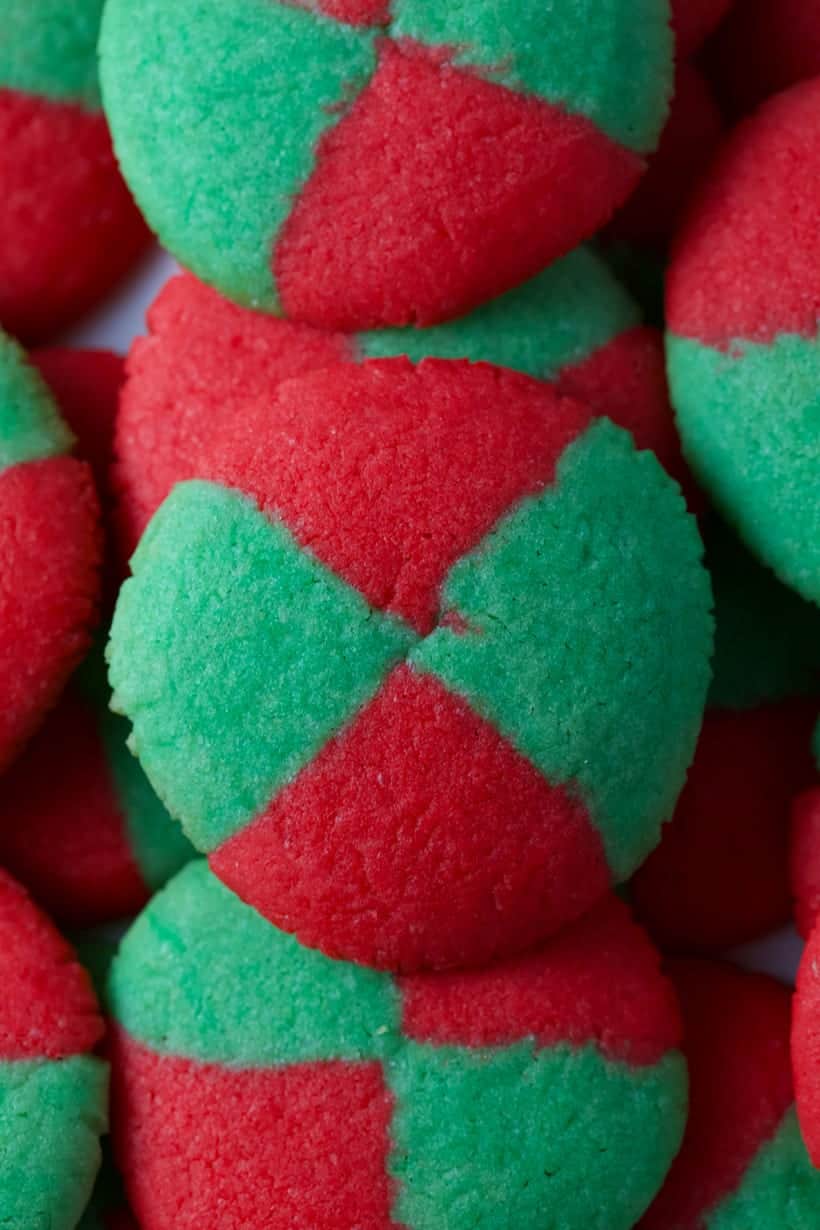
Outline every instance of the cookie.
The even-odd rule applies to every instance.
[[[92,1054],[104,1031],[88,977],[77,963],[71,950],[10,876],[0,870],[0,978],[4,990],[0,1002],[0,1208],[3,1224],[13,1230],[45,1225],[54,1230],[73,1230],[88,1200],[100,1161],[99,1139],[107,1125],[107,1066]]]
[[[692,767],[672,821],[666,827],[660,844],[633,878],[630,897],[641,919],[664,948],[684,952],[721,950],[757,938],[789,922],[792,912],[788,843],[789,817],[794,795],[816,780],[809,747],[811,732],[820,707],[820,612],[780,585],[769,571],[756,563],[716,517],[704,521],[708,565],[713,579],[716,615],[716,649],[709,703]]]
[[[808,600],[820,601],[820,502],[817,498],[817,476],[820,465],[820,401],[817,396],[820,355],[816,330],[820,307],[820,205],[813,178],[820,170],[820,82],[812,81],[775,98],[733,132],[694,199],[678,239],[667,279],[668,363],[672,395],[686,456],[705,488],[759,558]]]
[[[539,382],[504,369],[458,361],[392,359],[337,367],[285,382],[213,440],[206,480],[177,485],[144,535],[118,603],[108,652],[115,705],[134,723],[133,746],[156,790],[219,875],[274,922],[331,954],[397,969],[481,963],[531,946],[585,909],[647,855],[678,795],[701,720],[711,640],[710,602],[699,537],[678,489],[650,453],[637,453],[626,433]]]
[[[43,382],[14,343],[0,335],[0,557],[3,566],[0,587],[0,692],[4,699],[0,721],[0,770],[4,769],[38,727],[88,646],[98,598],[101,545],[98,503],[89,466],[69,456],[73,440]]]
[[[152,227],[184,266],[237,302],[330,329],[354,330],[382,325],[429,324],[454,317],[526,280],[593,234],[635,187],[664,125],[672,83],[673,43],[667,0],[500,0],[434,6],[424,0],[247,1],[229,14],[220,0],[186,0],[170,8],[163,0],[114,0],[106,6],[101,41],[103,95],[120,163]]]
[[[794,1000],[794,1019],[792,1033],[792,1057],[798,1110],[803,1138],[814,1165],[820,1168],[820,925],[815,925],[805,949],[798,974],[796,994]]]
[[[639,1230],[753,1230],[808,1230],[816,1224],[820,1198],[820,1174],[812,1168],[797,1123],[790,1065],[790,990],[765,975],[747,973],[717,962],[692,960],[671,963],[669,973],[680,997],[684,1026],[684,1049],[690,1076],[690,1109],[685,1139],[662,1191],[639,1225]]]
[[[656,1192],[680,1143],[686,1107],[686,1072],[678,1051],[679,1023],[675,998],[659,971],[656,953],[620,902],[610,898],[536,954],[483,971],[399,978],[328,959],[277,930],[234,897],[201,862],[192,864],[158,895],[125,938],[109,982],[113,1030],[113,1139],[131,1202],[142,1230],[211,1226],[281,1230],[300,1224],[321,1230],[446,1227],[450,1230],[536,1230],[559,1221],[566,1230],[628,1230]]]
[[[109,710],[109,695],[101,649],[93,652],[29,746],[0,780],[0,862],[28,887],[42,906],[66,927],[86,927],[134,915],[157,889],[193,856],[194,850],[165,810],[127,746],[128,724]]]
[[[581,248],[523,286],[457,321],[424,329],[379,330],[353,335],[324,332],[237,307],[188,274],[170,279],[149,311],[149,337],[135,339],[128,358],[128,377],[117,418],[115,483],[118,490],[118,525],[123,558],[129,558],[151,516],[176,482],[198,476],[197,456],[222,423],[241,417],[248,402],[272,395],[280,381],[344,361],[409,354],[414,360],[430,356],[489,361],[553,383],[631,431],[640,447],[653,449],[674,477],[687,482],[666,389],[663,353],[657,332],[642,326],[637,308],[596,254]]]
[[[119,173],[101,106],[97,76],[96,44],[103,0],[73,0],[69,6],[56,0],[7,0],[0,23],[0,324],[29,343],[57,332],[99,301],[126,273],[149,242],[149,233]]]
[[[735,116],[748,113],[768,97],[797,83],[820,75],[820,3],[816,0],[743,0],[734,9],[709,49],[708,64],[711,75],[723,101]]]
[[[676,38],[676,51],[679,60],[683,60],[697,52],[709,36],[713,33],[729,11],[732,5],[732,0],[672,0],[672,17]],[[743,6],[747,7],[752,0],[743,0]]]

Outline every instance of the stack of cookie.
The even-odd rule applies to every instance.
[[[727,0],[249,0],[229,8],[217,0],[10,0],[0,28],[0,358],[0,966],[0,1226],[32,1230],[812,1230],[820,1220],[820,790],[813,734],[820,709],[820,198],[820,69],[782,65],[746,84],[759,109],[745,118],[725,49],[761,38]],[[134,269],[152,231],[181,266],[161,288],[127,357],[72,347],[63,332]],[[790,924],[793,900],[807,946],[793,1015],[789,989],[736,949]],[[782,46],[797,40],[798,17],[782,6]]]

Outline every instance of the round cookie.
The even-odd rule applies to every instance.
[[[790,990],[765,975],[746,973],[722,963],[693,960],[670,963],[669,973],[679,995],[684,1023],[684,1049],[690,1076],[690,1110],[685,1138],[661,1193],[638,1226],[640,1230],[810,1230],[816,1224],[820,1198],[820,1174],[812,1168],[796,1120],[790,1061]]]
[[[119,173],[98,94],[96,46],[104,0],[6,0],[0,23],[0,324],[29,343],[58,331],[100,300],[129,269],[149,241],[149,233]]]
[[[299,1223],[315,1230],[412,1230],[445,1225],[451,1230],[536,1230],[559,1221],[564,1230],[628,1230],[657,1191],[680,1142],[686,1110],[686,1075],[680,1055],[677,1005],[652,948],[621,903],[611,897],[535,954],[485,971],[398,977],[330,960],[274,928],[225,889],[202,863],[194,863],[156,897],[123,941],[109,984],[113,1029],[113,1139],[132,1206],[143,1230],[185,1229],[218,1223],[223,1229],[288,1230]]]
[[[275,923],[332,954],[398,969],[482,963],[527,948],[593,904],[612,881],[626,878],[654,844],[680,790],[701,721],[711,643],[710,594],[696,527],[677,488],[650,453],[637,453],[626,433],[536,380],[482,363],[395,359],[340,366],[280,384],[275,396],[250,405],[201,459],[203,480],[177,485],[144,534],[118,602],[109,651],[115,705],[135,724],[132,744],[156,790],[219,875]]]
[[[768,97],[797,83],[820,75],[820,0],[742,0],[734,9],[709,48],[708,63],[711,76],[722,100],[735,115],[746,114]]]
[[[820,612],[778,583],[771,572],[755,562],[720,521],[714,517],[705,522],[706,558],[713,579],[716,619],[716,653],[708,706],[695,758],[672,821],[666,827],[660,844],[633,878],[630,897],[643,923],[665,948],[683,952],[721,950],[756,938],[788,922],[792,913],[788,847],[789,815],[794,795],[814,781],[816,774],[809,751],[810,734],[820,706]]]
[[[687,62],[678,65],[671,111],[657,151],[650,159],[647,173],[634,193],[605,230],[606,243],[634,244],[640,248],[645,247],[663,257],[673,237],[682,211],[694,185],[715,154],[724,132],[724,123],[709,83],[698,68]]]
[[[820,1168],[820,925],[815,925],[805,949],[798,974],[796,995],[794,1001],[794,1019],[792,1033],[792,1056],[798,1111],[803,1138],[814,1165]]]
[[[816,497],[820,452],[820,348],[817,337],[820,308],[820,203],[814,181],[820,173],[820,82],[812,81],[775,98],[732,133],[692,203],[676,244],[667,280],[668,370],[685,454],[705,488],[754,552],[808,600],[820,601],[820,502]]]
[[[695,54],[722,21],[731,8],[733,0],[672,0],[672,21],[676,37],[676,50],[679,61]],[[741,7],[748,7],[750,0],[742,0]]]
[[[193,849],[156,796],[139,765],[127,748],[128,724],[109,710],[110,697],[101,651],[94,650],[70,684],[59,703],[14,765],[0,779],[0,862],[28,887],[42,906],[66,927],[86,927],[135,914],[158,888],[193,856]]]
[[[149,336],[135,339],[128,358],[128,376],[117,417],[115,478],[119,537],[123,558],[130,557],[147,523],[176,482],[198,476],[197,454],[207,449],[220,424],[241,417],[247,404],[272,394],[281,381],[340,362],[406,354],[417,360],[429,355],[487,361],[554,383],[560,391],[575,395],[632,432],[639,447],[652,449],[674,477],[688,483],[666,389],[663,351],[657,331],[641,326],[639,311],[598,255],[582,247],[527,283],[457,321],[424,329],[379,330],[352,335],[324,332],[238,307],[186,273],[165,284],[148,314]]]
[[[89,980],[68,946],[10,876],[0,870],[0,1043],[0,1208],[4,1225],[15,1228],[47,1226],[52,1230],[73,1230],[88,1200],[100,1162],[99,1136],[106,1130],[107,1067],[91,1054],[104,1032]]]
[[[39,725],[88,646],[98,598],[101,548],[98,505],[89,467],[69,455],[73,440],[44,383],[15,344],[0,334],[0,557],[3,581],[0,585],[0,692],[4,699],[0,723],[0,770],[4,769]]]
[[[162,0],[113,0],[106,6],[101,41],[103,94],[120,163],[147,217],[166,247],[192,272],[237,302],[330,329],[354,330],[382,325],[429,324],[456,316],[522,282],[593,234],[636,185],[663,128],[672,84],[673,46],[668,0],[499,0],[433,6],[428,0],[248,0],[229,14],[220,0],[185,0],[170,7]]]

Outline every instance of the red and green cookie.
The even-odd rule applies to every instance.
[[[723,963],[691,960],[672,963],[669,971],[680,998],[684,1027],[684,1050],[690,1073],[690,1108],[685,1138],[661,1193],[639,1225],[639,1230],[778,1230],[813,1230],[820,1207],[820,1174],[811,1166],[796,1118],[790,1059],[791,991],[765,975],[746,973]]]
[[[28,342],[56,332],[101,299],[133,263],[148,242],[148,232],[118,170],[99,96],[96,45],[104,0],[6,0],[0,19],[0,289],[0,324]]]
[[[0,715],[0,769],[4,769],[40,724],[88,646],[98,598],[101,549],[98,503],[89,466],[70,456],[73,439],[43,381],[15,344],[0,334],[0,626],[0,692],[4,701]]]
[[[816,0],[740,0],[709,50],[708,62],[712,78],[722,98],[735,114],[748,113],[767,97],[798,83],[820,75],[820,2]]]
[[[820,82],[812,81],[775,98],[734,130],[695,197],[677,241],[667,281],[668,361],[672,395],[686,455],[701,482],[753,551],[785,581],[810,600],[820,601],[820,502],[817,498],[817,477],[820,466],[820,357],[820,197],[816,189],[820,168]]]
[[[651,453],[637,453],[627,433],[541,382],[504,369],[458,361],[393,359],[347,364],[282,383],[274,394],[249,405],[200,456],[202,480],[179,484],[156,514],[132,561],[134,576],[121,590],[109,651],[115,705],[134,723],[132,745],[158,793],[221,878],[278,925],[331,954],[398,969],[480,963],[529,947],[584,910],[646,857],[676,801],[700,726],[711,642],[710,593],[697,530],[678,489]]]
[[[139,765],[127,748],[128,723],[111,712],[101,653],[94,650],[26,750],[0,780],[0,862],[28,887],[42,906],[67,927],[85,927],[135,914],[156,890],[192,856],[193,849],[156,796]]]
[[[113,1030],[113,1127],[115,1151],[142,1230],[192,1230],[218,1223],[222,1229],[310,1230],[501,1230],[538,1230],[558,1222],[566,1230],[629,1230],[657,1191],[680,1143],[686,1111],[686,1069],[678,1052],[679,1022],[674,993],[659,972],[657,955],[620,902],[610,897],[538,952],[483,971],[397,977],[329,959],[276,929],[235,898],[201,862],[190,865],[150,905],[125,938],[108,984]]]
[[[719,950],[757,938],[789,921],[792,911],[788,845],[789,816],[794,796],[816,779],[809,748],[810,734],[820,706],[820,611],[779,584],[769,570],[756,563],[716,517],[705,524],[706,559],[713,578],[716,618],[716,653],[709,702],[693,765],[673,818],[660,843],[631,882],[632,902],[652,934],[664,947],[687,952]]]
[[[51,1230],[74,1230],[89,1198],[100,1161],[100,1137],[107,1127],[107,1066],[91,1053],[102,1037],[103,1025],[88,977],[77,963],[72,951],[18,885],[4,872],[0,872],[0,1163],[0,1221],[13,1230],[47,1226]]]
[[[120,163],[153,228],[185,266],[235,301],[329,328],[351,330],[381,325],[428,324],[456,316],[525,280],[593,234],[635,187],[664,124],[672,85],[673,47],[668,0],[479,0],[473,4],[403,0],[247,0],[228,11],[220,0],[114,0],[106,6],[101,39],[103,95]]]
[[[792,1031],[792,1057],[798,1110],[803,1137],[810,1156],[816,1166],[820,1169],[820,923],[816,923],[807,943],[798,975],[794,1007],[794,1019]]]
[[[149,311],[149,337],[135,339],[128,360],[128,376],[117,417],[115,483],[118,490],[118,526],[123,556],[130,556],[151,516],[176,482],[198,476],[198,454],[207,450],[220,424],[241,418],[248,404],[273,395],[281,381],[340,362],[407,354],[416,361],[426,356],[489,361],[556,384],[560,391],[575,395],[632,432],[639,447],[652,449],[674,477],[685,478],[666,387],[663,355],[657,331],[641,326],[638,309],[598,256],[580,248],[521,287],[481,307],[462,319],[426,329],[389,329],[350,335],[329,333],[238,307],[186,273],[168,282]]]

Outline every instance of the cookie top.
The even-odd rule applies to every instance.
[[[107,1075],[105,1065],[90,1054],[102,1037],[103,1026],[88,978],[70,949],[18,885],[4,872],[0,872],[0,975],[3,987],[0,1019],[0,1206],[9,1225],[49,1225],[58,1230],[73,1230],[88,1199],[100,1161],[99,1137],[106,1128]]]
[[[65,327],[106,293],[131,265],[146,245],[149,235],[118,171],[101,107],[96,50],[103,0],[74,0],[69,6],[56,0],[7,0],[0,18],[0,177],[3,187],[0,207],[0,323],[29,344]]]
[[[667,282],[668,352],[671,389],[686,454],[701,482],[757,555],[810,601],[820,599],[820,502],[814,497],[820,452],[820,401],[817,396],[820,353],[817,336],[820,313],[820,206],[814,183],[820,171],[820,83],[812,81],[775,98],[732,133],[692,203],[676,244]]]
[[[690,1107],[686,1136],[662,1191],[638,1227],[646,1230],[767,1230],[775,1225],[786,1230],[805,1230],[814,1223],[820,1197],[820,1174],[811,1167],[795,1116],[790,1060],[790,990],[765,975],[746,973],[722,963],[691,960],[670,963],[669,972],[680,998],[684,1024],[684,1049],[690,1077]]]
[[[526,948],[584,909],[646,856],[677,797],[700,724],[711,642],[710,599],[699,538],[679,491],[650,453],[637,453],[625,433],[539,381],[480,363],[395,359],[340,366],[284,383],[214,439],[206,480],[177,485],[142,539],[118,603],[109,650],[115,704],[134,724],[132,745],[160,796],[222,877],[274,921],[327,951],[391,968],[473,964]]]
[[[199,476],[198,454],[207,449],[221,424],[240,417],[255,399],[272,396],[281,381],[342,361],[359,362],[368,358],[408,355],[416,361],[428,356],[491,362],[556,384],[560,391],[575,395],[632,432],[639,447],[653,449],[674,477],[684,477],[677,436],[668,401],[663,358],[656,331],[642,327],[638,309],[599,256],[582,247],[517,289],[455,321],[425,329],[384,329],[349,335],[322,331],[237,307],[187,273],[167,282],[149,311],[149,336],[135,339],[128,358],[128,377],[117,418],[115,479],[118,497],[118,526],[123,558],[130,557],[149,519],[176,482]]]
[[[0,689],[5,699],[0,725],[0,768],[5,767],[38,726],[88,646],[98,598],[101,548],[98,504],[89,467],[69,455],[73,439],[44,383],[10,339],[0,336],[0,553],[3,563],[0,591]]]
[[[537,0],[512,0],[436,6],[424,0],[310,3],[250,0],[229,15],[219,0],[186,0],[171,11],[161,0],[116,0],[106,6],[101,43],[103,93],[121,166],[162,243],[188,268],[235,301],[324,327],[351,330],[381,325],[426,324],[456,316],[523,281],[594,233],[635,186],[663,127],[672,83],[673,40],[667,0],[560,0],[546,8]]]
[[[180,1228],[210,1223],[219,1209],[221,1226],[284,1230],[299,1217],[326,1228],[447,1225],[455,1230],[511,1225],[534,1230],[559,1214],[565,1227],[627,1229],[652,1198],[679,1143],[685,1111],[685,1073],[676,1047],[680,1028],[673,994],[659,972],[657,956],[622,904],[611,898],[536,954],[483,972],[398,978],[327,959],[274,928],[222,886],[203,863],[194,863],[158,895],[125,938],[108,988],[115,1021],[114,1139],[136,1217],[149,1230],[173,1220]]]
[[[798,1110],[803,1138],[814,1165],[820,1167],[820,926],[815,925],[804,952],[798,976],[794,1007],[794,1020],[792,1032],[792,1057]]]

